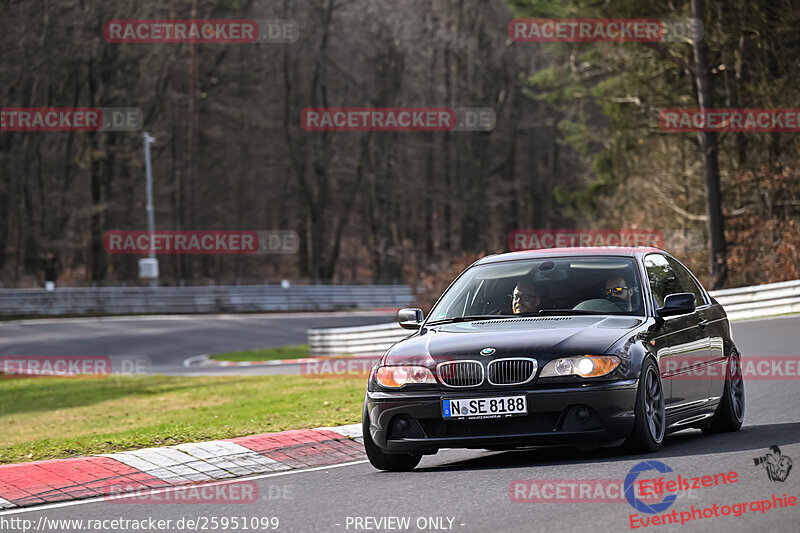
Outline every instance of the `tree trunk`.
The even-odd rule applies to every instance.
[[[716,133],[712,132],[699,132],[699,145],[701,150],[704,173],[706,200],[707,224],[710,246],[709,268],[712,281],[710,289],[718,289],[725,284],[727,277],[727,258],[721,202],[720,179],[718,160],[718,145]],[[705,40],[693,40],[693,50],[695,62],[695,77],[697,88],[699,106],[701,110],[712,108],[708,56]],[[692,17],[705,23],[705,0],[691,0]]]

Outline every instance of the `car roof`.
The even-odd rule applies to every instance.
[[[492,263],[515,260],[539,259],[547,257],[581,257],[589,255],[616,256],[633,257],[650,253],[665,253],[661,249],[653,247],[633,247],[611,246],[609,247],[584,247],[552,248],[529,250],[490,255],[480,259],[474,263],[475,265]]]

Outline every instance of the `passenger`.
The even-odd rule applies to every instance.
[[[517,283],[512,295],[512,310],[514,314],[518,314],[538,312],[541,304],[541,299],[540,292],[534,283],[530,279],[524,278]]]

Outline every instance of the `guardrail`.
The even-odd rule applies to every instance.
[[[724,307],[729,318],[734,320],[748,318],[756,318],[791,313],[800,312],[800,280],[796,280],[755,286],[711,291],[710,294]]]
[[[308,339],[311,356],[343,354],[356,355],[381,355],[395,343],[414,332],[400,328],[395,322],[381,325],[340,328],[308,329]],[[713,291],[709,292],[725,309],[729,319],[736,320],[771,316],[789,313],[800,312],[800,280],[756,286]]]
[[[392,323],[364,326],[336,328],[314,329],[309,329],[307,333],[308,343],[310,347],[310,356],[343,355],[381,355],[393,344],[415,332],[400,327],[396,322]]]
[[[414,299],[407,285],[301,285],[284,288],[278,285],[254,285],[250,286],[170,287],[121,287],[67,288],[50,291],[39,289],[0,289],[0,316],[10,317],[68,315],[98,315],[188,313],[332,310],[351,308],[396,308],[410,306]]]

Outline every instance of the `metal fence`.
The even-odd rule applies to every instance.
[[[9,317],[75,315],[95,315],[191,313],[333,310],[353,308],[363,309],[407,307],[414,301],[408,285],[317,285],[282,287],[278,285],[255,285],[250,286],[182,287],[110,287],[57,289],[52,291],[37,289],[0,289],[0,316]]]
[[[727,314],[730,319],[739,319],[763,317],[800,312],[800,280],[796,280],[756,286],[711,291],[711,295],[725,308]]]
[[[729,319],[735,320],[764,317],[797,312],[800,312],[800,280],[772,284],[715,291],[709,292],[725,309]],[[393,344],[414,332],[400,328],[396,323],[369,326],[307,330],[311,356],[342,354],[361,355],[381,355]]]
[[[353,327],[314,329],[309,329],[307,335],[311,356],[342,355],[381,355],[394,343],[414,333],[415,332],[401,328],[395,321],[391,323]]]
[[[167,287],[118,287],[62,288],[51,291],[40,289],[0,289],[0,316],[9,317],[73,315],[108,315],[131,314],[247,312],[354,309],[396,308],[412,305],[414,298],[408,285],[296,285],[286,288],[276,285]],[[800,280],[757,286],[713,291],[712,295],[723,305],[731,319],[753,318],[789,313],[800,312]],[[394,331],[384,328],[380,341],[401,338],[406,331],[394,326]],[[351,351],[338,353],[366,353],[360,350],[371,343],[362,344],[340,344],[340,347]],[[317,338],[321,351],[331,350],[324,334],[314,333],[315,345]]]

